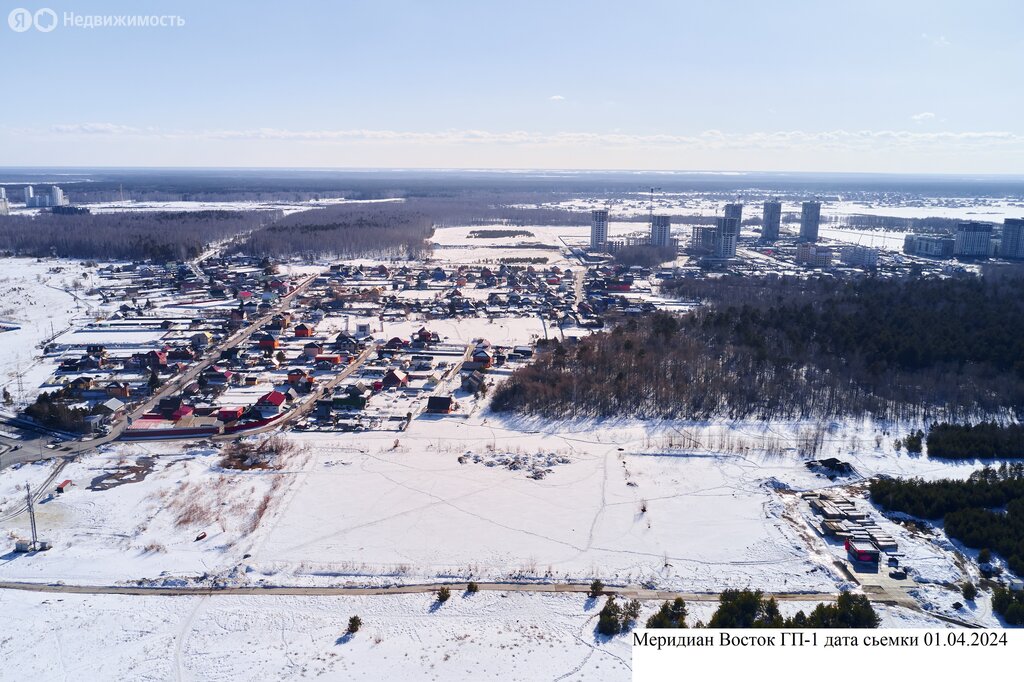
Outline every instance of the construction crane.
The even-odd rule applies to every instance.
[[[654,200],[654,193],[657,191],[662,191],[662,187],[651,187],[649,190],[649,202],[648,206],[649,212],[649,227],[653,230]]]

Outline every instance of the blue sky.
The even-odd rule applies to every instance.
[[[1022,173],[1024,166],[1024,3],[1017,1],[759,2],[541,2],[351,1],[286,3],[186,1],[59,3],[11,3],[1,6],[3,18],[16,7],[51,7],[62,20],[52,32],[15,32],[0,23],[0,59],[6,74],[0,117],[0,165],[551,168]],[[186,20],[183,27],[116,27],[86,29],[62,24],[66,11],[82,15],[178,15]]]

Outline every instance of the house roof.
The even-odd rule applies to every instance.
[[[258,401],[259,404],[278,406],[284,404],[286,398],[284,393],[277,391],[271,391],[261,397]]]
[[[428,398],[427,408],[428,410],[435,409],[449,409],[452,407],[453,399],[451,396],[432,396]]]
[[[125,406],[124,402],[116,398],[111,398],[106,401],[102,403],[102,407],[106,408],[112,412],[115,412],[121,409]]]

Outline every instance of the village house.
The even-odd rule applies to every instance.
[[[200,375],[203,382],[208,385],[213,386],[226,386],[233,375],[231,371],[215,365],[204,370]]]
[[[452,412],[457,406],[454,400],[451,396],[429,396],[425,412],[432,414],[447,414]]]
[[[311,341],[305,344],[303,348],[303,353],[306,357],[315,359],[318,356],[324,354],[324,346],[320,343]]]
[[[286,399],[285,394],[276,390],[265,394],[259,398],[255,406],[260,413],[265,418],[274,416],[280,413],[285,403]]]
[[[463,376],[461,384],[462,389],[474,394],[478,393],[484,384],[485,378],[481,372],[477,371],[473,371]]]
[[[245,412],[245,408],[241,406],[229,406],[225,407],[221,407],[217,413],[217,419],[222,422],[232,422],[241,418]]]
[[[212,333],[205,331],[201,331],[192,335],[189,342],[192,347],[198,350],[203,350],[207,348],[212,344],[213,338]]]
[[[397,369],[392,369],[385,374],[382,380],[382,385],[385,390],[392,388],[400,388],[408,385],[408,376],[404,371]]]
[[[96,406],[95,411],[99,414],[111,419],[119,416],[125,411],[125,403],[117,398],[116,397],[112,397]]]
[[[258,347],[262,350],[276,350],[279,346],[279,339],[271,333],[267,332],[259,336],[258,343]]]
[[[128,382],[120,381],[112,381],[107,384],[105,388],[106,395],[112,398],[127,399],[131,397],[131,387]]]

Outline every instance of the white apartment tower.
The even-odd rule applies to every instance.
[[[800,237],[801,241],[813,242],[817,242],[819,228],[821,203],[817,201],[802,202]]]
[[[716,222],[713,244],[713,253],[714,257],[723,259],[734,258],[736,254],[737,241],[740,229],[739,221],[734,217],[719,217]]]
[[[971,221],[958,224],[955,236],[953,255],[967,258],[978,257],[984,258],[989,256],[992,234],[992,224]]]
[[[26,186],[24,189],[24,200],[26,205],[31,204],[34,197],[34,190],[32,186]]]
[[[653,215],[652,220],[650,242],[652,246],[661,247],[669,247],[671,238],[671,230],[670,217],[667,215]]]
[[[592,211],[592,221],[590,239],[590,248],[594,251],[602,251],[606,249],[608,240],[608,209],[596,209]]]

